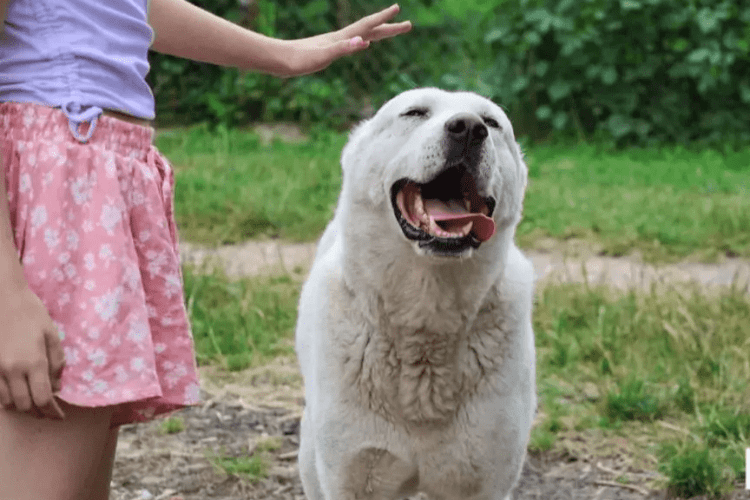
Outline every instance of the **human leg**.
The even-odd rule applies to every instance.
[[[93,484],[88,500],[108,500],[112,475],[119,432],[119,427],[115,427],[110,430],[102,455],[92,480]]]
[[[62,403],[66,418],[61,421],[37,418],[31,415],[8,410],[0,410],[0,494],[4,500],[79,500],[83,499],[104,500],[101,478],[97,478],[103,468],[103,457],[112,442],[110,423],[113,411],[113,407],[89,408],[78,407]],[[106,481],[108,491],[109,476]],[[91,496],[96,491],[97,496]]]

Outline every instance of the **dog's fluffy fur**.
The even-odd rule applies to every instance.
[[[335,215],[321,239],[311,273],[302,291],[296,335],[296,349],[304,378],[306,405],[302,422],[299,467],[308,500],[401,499],[421,490],[434,500],[508,499],[521,470],[536,405],[534,344],[531,320],[533,268],[514,243],[514,233],[521,214],[528,172],[506,114],[492,102],[473,93],[451,93],[436,89],[417,89],[398,95],[353,131],[342,155],[343,185]],[[411,238],[399,219],[394,187],[404,178],[423,186],[452,166],[471,173],[476,196],[496,201],[491,210],[497,228],[493,237],[481,243],[467,235],[460,245],[422,232]],[[450,145],[457,118],[477,133],[465,148]]]

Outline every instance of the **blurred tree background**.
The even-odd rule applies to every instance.
[[[604,137],[622,144],[697,143],[740,144],[750,141],[750,3],[745,0],[401,0],[401,20],[409,19],[415,24],[412,33],[373,45],[368,51],[337,62],[320,74],[284,79],[184,61],[152,53],[150,78],[161,124],[205,122],[233,126],[258,121],[291,121],[341,128],[370,115],[379,105],[400,91],[419,86],[436,86],[451,90],[473,90],[494,100],[508,111],[519,135],[541,140],[553,132],[585,139]],[[336,29],[392,3],[388,0],[194,0],[196,4],[232,21],[262,33],[279,38],[300,38]]]

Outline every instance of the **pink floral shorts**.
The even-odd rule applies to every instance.
[[[156,415],[198,402],[199,390],[191,332],[185,309],[172,201],[173,174],[169,165],[152,144],[153,129],[104,116],[99,118],[89,142],[81,143],[72,135],[67,118],[60,110],[32,104],[4,103],[0,105],[0,136],[12,227],[27,281],[46,306],[59,329],[67,363],[63,373],[60,398],[70,404],[87,407],[116,405],[112,426],[146,420]]]

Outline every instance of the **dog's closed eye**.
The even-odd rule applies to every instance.
[[[491,117],[485,116],[482,117],[482,118],[484,122],[487,126],[492,128],[501,129],[501,127],[498,121]]]
[[[411,108],[401,114],[400,116],[405,117],[426,117],[428,114],[428,109],[424,107],[414,107],[416,108]]]

